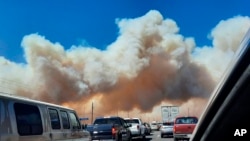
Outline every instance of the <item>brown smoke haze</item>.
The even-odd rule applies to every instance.
[[[95,105],[95,109],[96,115],[107,115],[116,113],[117,111],[130,112],[128,111],[138,110],[142,113],[153,113],[155,107],[163,104],[176,105],[181,106],[181,114],[191,114],[199,116],[204,108],[209,97],[232,58],[242,38],[250,26],[250,18],[239,16],[221,21],[212,30],[210,36],[212,40],[213,46],[207,46],[197,47],[193,38],[189,37],[184,37],[179,34],[179,28],[173,19],[163,19],[162,15],[157,11],[151,10],[143,16],[133,19],[123,19],[117,20],[117,24],[120,30],[116,41],[109,45],[106,50],[100,50],[94,47],[78,46],[72,46],[69,50],[65,50],[63,46],[59,43],[53,43],[41,35],[35,34],[24,36],[22,43],[27,64],[17,64],[0,56],[0,91],[30,97],[30,98],[67,106],[74,108],[80,113],[89,114],[92,101]]]

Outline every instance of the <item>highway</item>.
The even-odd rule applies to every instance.
[[[171,137],[167,137],[161,138],[160,133],[160,131],[154,131],[150,134],[152,135],[147,135],[146,140],[147,141],[173,141],[173,138]],[[132,139],[135,141],[140,140],[138,139]]]

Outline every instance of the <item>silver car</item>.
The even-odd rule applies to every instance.
[[[173,127],[174,123],[173,122],[169,122],[167,123],[163,123],[160,129],[161,134],[161,138],[162,138],[166,136],[174,137],[173,136]]]

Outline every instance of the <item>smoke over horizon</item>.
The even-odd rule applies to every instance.
[[[165,102],[174,105],[190,105],[195,108],[195,99],[202,99],[197,103],[206,103],[216,85],[232,58],[242,38],[250,26],[250,18],[246,17],[238,16],[219,22],[217,26],[212,30],[211,35],[213,46],[207,46],[197,47],[194,38],[182,36],[179,32],[179,28],[174,20],[170,19],[164,19],[158,11],[152,10],[145,14],[144,16],[133,19],[123,19],[117,20],[117,24],[120,30],[116,41],[107,46],[106,50],[100,50],[94,47],[78,46],[73,46],[67,50],[59,43],[52,43],[42,35],[32,34],[24,36],[22,43],[27,64],[19,64],[10,61],[3,57],[0,57],[0,80],[1,84],[0,91],[26,96],[35,99],[62,105],[66,105],[76,109],[81,112],[84,104],[94,101],[98,103],[97,109],[106,114],[112,113],[117,110],[117,106],[122,111],[130,111],[138,108],[142,112],[151,112],[157,106]],[[200,111],[196,106],[196,110],[200,115]],[[190,102],[191,98],[194,102]]]

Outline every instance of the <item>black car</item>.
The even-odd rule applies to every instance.
[[[238,141],[243,140],[245,141],[250,140],[250,128],[249,124],[250,118],[250,59],[250,29],[249,29],[241,43],[238,51],[223,80],[219,84],[217,88],[214,92],[209,102],[196,127],[194,132],[191,141],[225,141],[229,140]]]
[[[126,122],[123,118],[116,116],[111,116],[109,117],[97,117],[94,122],[93,125],[88,125],[86,129],[90,132],[92,140],[109,140],[122,141],[120,140],[130,141],[132,137],[131,136],[131,132],[129,128],[131,125],[126,123]]]

